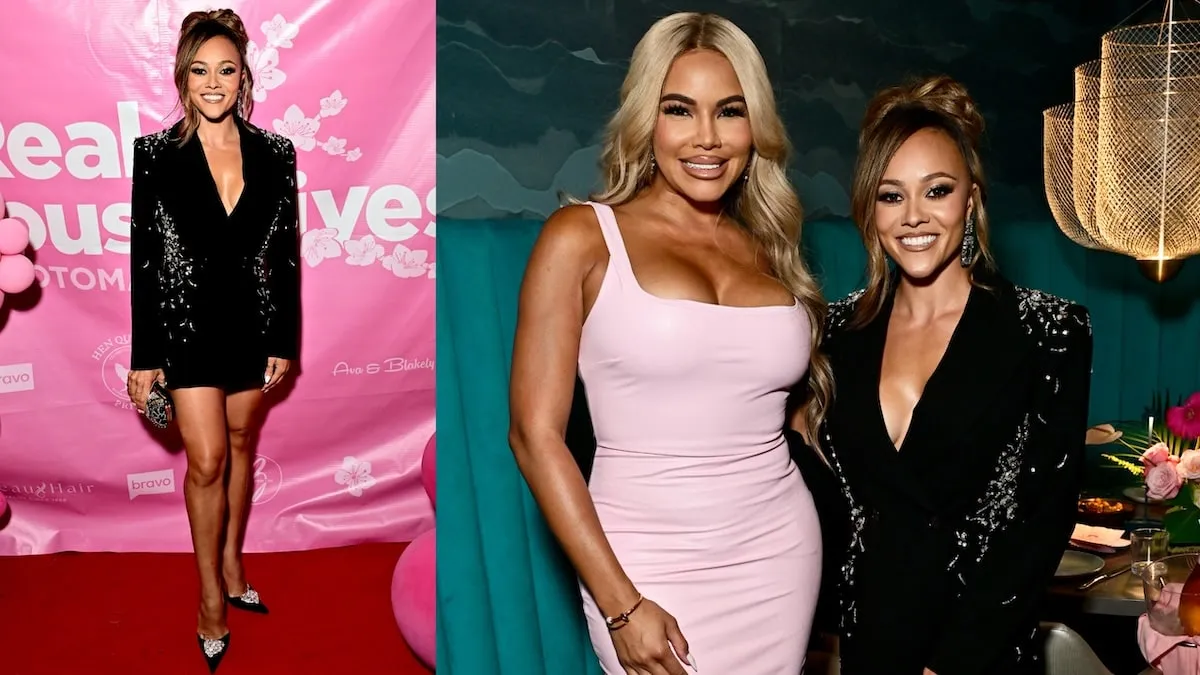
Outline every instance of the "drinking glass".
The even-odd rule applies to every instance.
[[[1131,572],[1140,577],[1143,571],[1152,563],[1166,557],[1169,543],[1169,534],[1165,529],[1154,527],[1133,529],[1130,534]]]

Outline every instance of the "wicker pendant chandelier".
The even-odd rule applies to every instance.
[[[1075,100],[1044,111],[1044,179],[1047,198],[1056,223],[1069,238],[1084,247],[1115,252],[1135,258],[1146,277],[1161,282],[1176,276],[1185,258],[1200,253],[1200,21],[1175,21],[1172,1],[1168,0],[1162,22],[1117,28],[1103,35],[1101,58],[1075,68]]]

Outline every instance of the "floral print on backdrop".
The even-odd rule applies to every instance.
[[[436,263],[428,261],[430,251],[411,248],[402,243],[396,243],[389,252],[370,234],[356,240],[340,240],[336,228],[321,228],[307,231],[301,237],[301,254],[307,266],[314,267],[327,260],[342,258],[347,265],[365,267],[377,263],[400,279],[436,278]],[[349,147],[349,139],[330,134],[322,139],[323,126],[343,111],[350,101],[336,88],[327,96],[319,99],[317,111],[311,116],[295,102],[287,107],[282,117],[272,120],[273,131],[292,141],[298,152],[311,152],[319,150],[348,162],[356,162],[364,156],[359,146]],[[277,14],[269,21],[263,22],[260,27],[264,40],[261,46],[253,39],[247,47],[247,61],[254,74],[253,97],[256,103],[266,101],[269,93],[281,87],[287,80],[287,73],[281,66],[281,50],[291,49],[300,34],[300,25],[288,22],[284,16]],[[399,234],[402,242],[423,231],[429,237],[436,237],[436,223],[431,221],[422,230],[411,224],[402,225]],[[297,175],[302,189],[305,182],[305,175]]]

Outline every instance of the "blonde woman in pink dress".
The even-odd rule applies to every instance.
[[[789,390],[806,379],[808,395],[797,414],[816,429],[831,392],[828,365],[816,349],[825,306],[798,254],[801,206],[785,174],[789,146],[760,54],[747,36],[729,21],[712,15],[675,14],[657,22],[637,45],[603,151],[604,189],[592,202],[564,207],[547,220],[531,255],[521,293],[511,383],[511,444],[522,474],[579,576],[582,604],[595,651],[606,675],[683,675],[688,669],[721,675],[797,675],[802,668],[821,579],[821,535],[814,504],[784,440]],[[589,481],[563,441],[577,372],[583,381],[597,441]]]

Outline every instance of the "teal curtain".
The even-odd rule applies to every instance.
[[[518,294],[523,269],[542,222],[518,221],[444,221],[439,222],[438,249],[437,373],[439,536],[437,589],[438,671],[450,675],[600,675],[583,622],[574,572],[562,556],[517,469],[508,446],[508,382]]]
[[[477,221],[444,219],[439,222],[437,294],[439,466],[438,667],[448,675],[599,675],[581,617],[574,575],[545,526],[507,448],[507,386],[519,283],[541,221]],[[1067,241],[1049,221],[998,225],[992,244],[1005,274],[1016,283],[1063,296],[1088,306],[1093,318],[1095,349],[1091,417],[1093,423],[1140,417],[1153,392],[1168,387],[1175,395],[1200,390],[1200,260],[1194,261],[1171,283],[1158,286],[1140,277],[1132,261],[1116,255],[1087,251]],[[806,226],[805,249],[831,300],[859,286],[865,257],[856,232],[847,221],[816,221]],[[1101,479],[1128,482],[1127,473],[1099,470]]]

